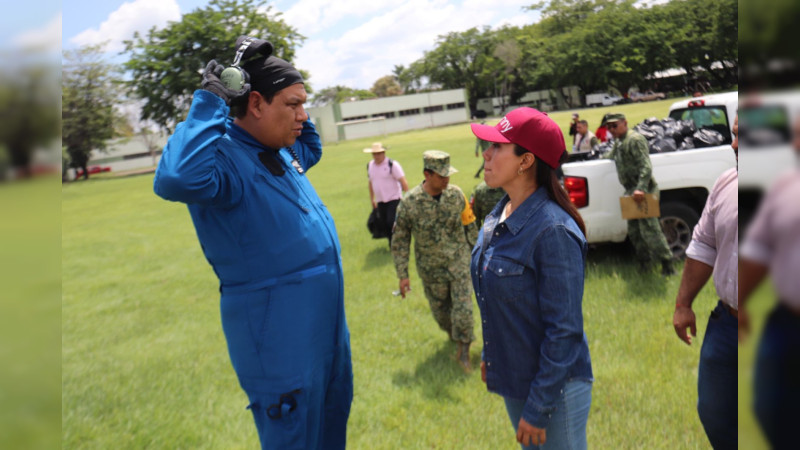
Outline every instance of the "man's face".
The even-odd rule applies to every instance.
[[[436,196],[448,187],[450,177],[444,177],[434,172],[424,172],[426,184],[428,184],[428,187]]]
[[[581,124],[583,123],[578,123],[576,127],[578,134],[584,135],[587,133],[588,129],[587,125]]]
[[[303,128],[303,124],[308,117],[303,106],[307,98],[306,92],[303,84],[298,83],[285,88],[275,94],[271,103],[264,105],[264,111],[259,121],[261,142],[263,144],[276,149],[291,146],[301,134]]]
[[[379,152],[377,153],[372,153],[373,158],[375,162],[375,163],[379,164],[383,162],[385,158],[385,152]]]
[[[627,120],[618,120],[616,121],[607,123],[607,127],[608,131],[615,139],[619,139],[622,136],[627,132]]]

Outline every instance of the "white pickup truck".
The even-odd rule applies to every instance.
[[[651,154],[653,173],[660,190],[661,226],[675,257],[682,257],[691,239],[692,231],[700,216],[709,193],[719,175],[736,164],[736,158],[731,146],[732,128],[737,109],[738,93],[734,92],[687,99],[674,103],[669,109],[669,117],[678,120],[693,119],[698,129],[705,128],[716,130],[723,135],[723,145]],[[563,164],[564,185],[585,221],[588,243],[621,242],[627,238],[627,223],[621,216],[619,199],[625,192],[618,179],[615,163],[607,159],[592,160]]]

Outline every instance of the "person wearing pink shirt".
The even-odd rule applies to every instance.
[[[759,423],[772,449],[797,448],[796,427],[797,407],[800,402],[800,277],[797,272],[800,265],[800,165],[800,118],[794,124],[793,145],[798,158],[798,165],[779,177],[762,200],[755,217],[748,228],[741,250],[739,262],[740,273],[738,302],[741,307],[741,313],[738,318],[739,340],[743,340],[749,329],[749,321],[745,306],[749,297],[763,280],[770,275],[778,301],[767,319],[758,348],[753,381],[754,410]]]
[[[692,240],[686,252],[686,260],[679,289],[677,294],[673,320],[674,329],[679,338],[689,346],[696,333],[696,319],[692,307],[694,299],[713,274],[714,284],[719,301],[709,317],[700,355],[697,386],[698,391],[697,412],[713,449],[737,449],[738,362],[737,339],[738,289],[738,167],[727,170],[717,179],[707,200],[701,218],[693,232]],[[733,125],[734,140],[731,145],[738,158],[738,116]]]
[[[380,142],[376,142],[369,148],[365,148],[362,152],[372,154],[373,160],[367,164],[369,194],[373,209],[377,209],[377,216],[384,231],[384,235],[388,237],[391,246],[391,240],[392,228],[395,220],[396,210],[402,196],[409,188],[402,168],[399,162],[386,157],[386,149]]]

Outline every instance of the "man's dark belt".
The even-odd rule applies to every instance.
[[[738,310],[732,307],[723,301],[721,303],[728,312],[729,314],[738,319]]]

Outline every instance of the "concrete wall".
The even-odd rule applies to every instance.
[[[317,127],[324,142],[330,142],[382,135],[416,129],[426,128],[466,122],[469,118],[466,102],[466,95],[463,89],[450,90],[356,101],[316,108],[308,108],[308,112]],[[382,120],[364,121],[381,116],[386,118]]]

